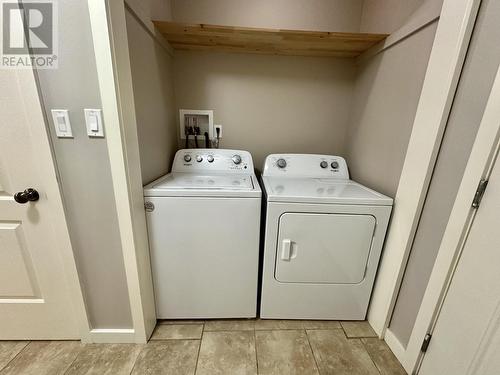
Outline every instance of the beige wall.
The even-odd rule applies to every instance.
[[[354,67],[351,61],[339,59],[250,55],[214,53],[185,52],[178,51],[175,55],[174,69],[176,102],[179,108],[192,109],[214,109],[214,122],[223,125],[223,135],[221,147],[228,148],[245,149],[252,153],[257,168],[261,168],[265,156],[270,153],[281,152],[343,154],[345,129],[348,123],[354,79]]]
[[[364,32],[387,33],[391,33],[401,27],[408,19],[411,15],[414,12],[426,2],[442,2],[442,0],[407,0],[403,1],[399,0],[364,0],[362,10],[360,31]]]
[[[396,192],[417,107],[437,24],[435,22],[358,66],[352,106],[352,115],[345,144],[348,163],[352,178],[394,198]]]
[[[355,32],[359,31],[361,11],[363,0],[238,0],[172,0],[172,14],[175,21],[182,22],[201,23],[251,27],[334,31]]]
[[[174,103],[172,63],[172,58],[166,50],[149,32],[129,8],[126,13],[127,30],[136,115],[141,164],[142,178],[144,185],[169,171],[173,156],[177,148],[177,111]]]
[[[56,70],[38,70],[40,89],[49,124],[49,130],[52,141],[68,223],[69,231],[91,326],[95,328],[132,328],[132,321],[120,239],[107,145],[104,138],[88,138],[82,109],[101,107],[90,25],[86,0],[72,0],[58,3],[59,19],[59,66]],[[61,139],[56,137],[50,113],[53,108],[68,109],[74,137],[70,139]]]
[[[353,73],[354,60],[307,59],[294,57],[254,56],[185,52],[175,51],[175,94],[178,108],[194,108],[215,109],[216,122],[223,124],[223,147],[238,147],[250,149],[260,164],[265,152],[316,152],[347,153],[352,171],[362,181],[391,195],[395,194],[434,35],[436,25],[432,25],[365,62]],[[339,1],[259,0],[255,1],[235,0],[172,0],[172,16],[175,21],[211,23],[257,27],[272,27],[350,31],[363,29],[375,32],[391,31],[405,24],[415,11],[423,9],[430,3],[441,3],[443,0],[414,0],[407,2],[395,2],[391,0]],[[352,104],[349,99],[353,78],[355,83]],[[347,111],[351,112],[349,123],[344,119]],[[328,78],[321,83],[318,78],[320,74]],[[387,136],[394,140],[387,146]],[[378,165],[386,166],[381,172]],[[295,99],[286,101],[287,95]]]
[[[176,50],[174,60],[176,108],[199,109],[214,109],[215,123],[223,125],[222,147],[248,149],[252,154],[259,169],[265,156],[273,152],[300,152],[343,153],[345,129],[347,125],[354,75],[353,61],[336,59],[270,56],[260,56],[214,53],[182,52]],[[312,0],[305,2],[301,0],[171,0],[174,21],[257,27],[347,31],[359,31],[362,0]]]
[[[474,33],[450,115],[424,207],[390,325],[390,329],[403,345],[407,345],[427,285],[458,189],[482,116],[500,61],[500,50],[497,45],[500,38],[500,1],[483,0]]]
[[[414,12],[428,3],[442,3],[442,0],[307,0],[189,0],[171,0],[163,3],[163,8],[153,14],[154,19],[173,20],[180,22],[201,23],[269,28],[316,30],[348,32],[357,32],[390,33],[396,30],[405,23]],[[135,2],[140,0],[127,0]]]
[[[126,5],[130,8],[129,11],[131,10],[141,18],[144,22],[155,19],[170,20],[172,19],[172,0],[125,0]]]

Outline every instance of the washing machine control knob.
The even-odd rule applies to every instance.
[[[326,168],[328,167],[328,163],[326,161],[322,161],[320,164],[321,169],[322,168]]]
[[[241,156],[236,154],[236,156],[235,154],[232,158],[233,163],[237,165],[241,163],[242,159],[241,160]]]
[[[282,158],[281,158],[277,160],[277,166],[280,168],[285,168],[287,164],[286,160]]]
[[[196,161],[198,162],[202,162],[203,161],[203,157],[201,155],[197,155],[196,157]]]
[[[185,154],[187,155],[184,155],[184,161],[186,162],[190,162],[191,160],[191,156],[189,154]]]
[[[333,161],[331,164],[331,166],[333,169],[337,169],[339,167],[339,163],[337,161]]]
[[[208,155],[207,157],[207,161],[210,163],[211,163],[215,160],[214,159],[213,155]]]

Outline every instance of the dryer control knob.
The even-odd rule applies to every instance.
[[[207,157],[207,161],[210,163],[212,163],[214,161],[214,157],[212,155],[208,155]]]
[[[198,162],[202,162],[203,161],[203,157],[201,155],[197,155],[196,157],[196,161]]]
[[[321,169],[322,168],[326,168],[328,167],[328,163],[326,161],[322,161],[320,164]]]
[[[331,166],[333,169],[337,169],[339,167],[339,163],[337,161],[333,161],[331,164]]]
[[[277,160],[277,166],[280,168],[285,168],[287,164],[286,160],[282,158],[281,158]]]
[[[185,155],[184,156],[184,161],[186,162],[190,162],[191,160],[191,156],[187,154]]]
[[[232,158],[233,163],[237,165],[241,163],[242,160],[240,155],[234,155]]]

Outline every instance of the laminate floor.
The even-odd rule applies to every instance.
[[[384,341],[378,339],[367,322],[308,321],[287,320],[256,320],[160,321],[148,344],[141,345],[129,344],[83,344],[73,341],[0,341],[0,375],[57,375],[61,374],[80,375],[220,375],[330,375],[402,375],[406,374]]]

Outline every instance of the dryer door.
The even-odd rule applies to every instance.
[[[279,227],[276,258],[275,277],[279,282],[294,283],[356,284],[364,279],[376,222],[375,216],[369,215],[343,214],[309,213],[284,213],[279,220]]]

